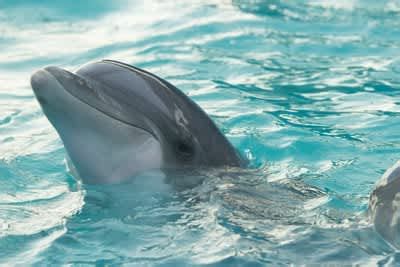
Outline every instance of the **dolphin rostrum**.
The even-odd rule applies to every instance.
[[[242,160],[231,144],[202,109],[182,92],[166,81],[147,71],[116,61],[105,60],[85,65],[73,73],[57,67],[47,67],[34,73],[31,78],[31,85],[44,113],[57,131],[62,140],[73,168],[84,183],[100,183],[119,182],[145,170],[194,167],[241,166]]]

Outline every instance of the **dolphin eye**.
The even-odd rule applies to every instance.
[[[180,156],[187,160],[191,158],[192,157],[194,152],[193,148],[189,143],[185,142],[179,142],[177,145],[176,149]]]

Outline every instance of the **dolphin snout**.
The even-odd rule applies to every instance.
[[[51,76],[47,71],[43,70],[39,70],[32,75],[31,78],[30,83],[31,81],[31,86],[33,90],[38,102],[43,106],[49,103],[46,99],[51,86],[50,83]]]
[[[48,87],[49,81],[49,75],[50,75],[47,71],[43,70],[38,70],[40,71],[36,71],[31,77],[30,83],[31,81],[31,86],[36,95],[42,90],[47,87]]]
[[[56,96],[61,92],[63,87],[59,84],[59,79],[61,79],[68,76],[68,72],[56,67],[46,67],[46,68],[39,70],[32,75],[30,80],[32,88],[37,99],[39,103],[43,106],[50,103],[55,102]]]
[[[42,91],[48,90],[46,88],[52,89],[50,88],[54,86],[52,86],[54,81],[58,81],[61,79],[71,79],[73,76],[73,74],[67,71],[57,67],[50,66],[40,70],[34,73],[31,77],[31,85],[36,95]]]

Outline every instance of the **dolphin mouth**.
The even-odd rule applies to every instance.
[[[47,90],[47,88],[51,86],[50,81],[55,78],[48,72],[44,69],[42,69],[37,71],[32,75],[30,80],[31,86],[35,95],[38,99],[39,101],[39,98],[44,99],[43,92],[41,91]]]
[[[37,71],[31,76],[30,83],[36,98],[41,105],[43,109],[49,106],[58,104],[53,96],[64,92],[68,93],[68,96],[71,96],[75,99],[87,105],[91,106],[91,105],[76,95],[71,93],[63,84],[60,80],[60,77],[69,78],[67,77],[72,77],[73,74],[65,70],[55,67],[47,67]]]
[[[49,103],[47,99],[50,94],[54,93],[54,90],[62,90],[66,92],[70,93],[62,83],[59,78],[61,76],[66,77],[72,77],[73,74],[65,70],[55,67],[47,67],[37,71],[32,75],[30,80],[31,86],[36,97],[41,104],[42,102]],[[70,94],[79,100],[82,100],[74,94]]]
[[[119,106],[118,101],[108,97],[106,91],[111,89],[100,83],[73,73],[58,67],[49,66],[34,73],[31,77],[31,86],[38,101],[44,110],[46,106],[53,105],[57,105],[60,103],[53,103],[47,96],[55,92],[52,90],[61,90],[83,104],[88,106],[109,117],[122,123],[142,130],[150,134],[159,142],[159,137],[146,125],[140,121],[136,122],[120,116],[124,112],[118,112],[114,113],[110,110],[117,110],[122,111],[123,107]]]

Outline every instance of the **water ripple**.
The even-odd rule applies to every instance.
[[[81,4],[64,1],[1,1],[0,17],[0,175],[0,263],[26,265],[120,265],[127,262],[136,265],[259,265],[286,266],[292,264],[374,265],[379,264],[396,265],[400,259],[398,254],[374,232],[365,215],[369,192],[380,175],[398,159],[400,148],[399,136],[400,40],[400,7],[397,1],[286,1],[275,0],[189,1],[184,3],[128,0]],[[74,70],[82,64],[104,58],[113,58],[145,68],[175,84],[206,110],[220,128],[250,163],[249,170],[215,170],[179,175],[150,174],[129,184],[106,187],[82,186],[66,173],[64,161],[65,152],[57,135],[40,110],[30,89],[29,76],[36,69],[52,64]],[[185,186],[188,181],[204,181],[188,190]]]

